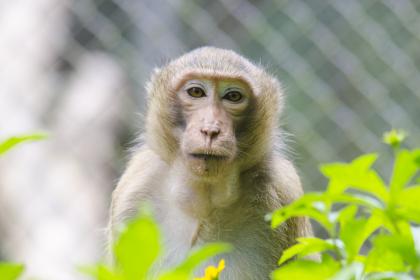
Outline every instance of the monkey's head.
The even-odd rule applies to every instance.
[[[251,167],[263,159],[268,153],[272,152],[274,139],[277,132],[277,125],[283,102],[283,95],[279,82],[259,67],[232,51],[209,47],[203,47],[190,52],[172,61],[161,69],[157,69],[147,87],[148,93],[148,110],[146,124],[146,143],[168,163],[179,157],[196,175],[209,177],[216,176],[233,167],[243,170]]]

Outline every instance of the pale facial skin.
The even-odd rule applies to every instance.
[[[237,142],[235,130],[244,118],[250,103],[252,97],[250,89],[245,83],[240,80],[234,79],[198,78],[188,80],[183,84],[178,93],[185,125],[181,139],[181,154],[187,165],[197,175],[207,177],[211,177],[222,175],[224,170],[228,170],[229,163],[233,162],[237,154]]]

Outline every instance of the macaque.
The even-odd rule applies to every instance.
[[[157,269],[164,269],[179,263],[192,248],[208,242],[227,242],[233,245],[234,250],[222,256],[226,262],[226,267],[219,278],[233,280],[268,279],[284,249],[294,244],[297,237],[311,235],[310,222],[304,218],[291,219],[274,231],[264,219],[264,215],[293,201],[303,193],[300,180],[292,163],[285,157],[281,131],[278,125],[284,101],[283,92],[279,81],[260,67],[232,51],[210,47],[203,47],[192,51],[170,62],[160,69],[156,69],[147,87],[148,103],[145,125],[144,142],[135,152],[113,195],[110,222],[111,241],[115,236],[119,225],[135,215],[141,202],[149,202],[163,233],[165,253],[157,265]],[[216,263],[219,258],[208,261],[204,266]]]

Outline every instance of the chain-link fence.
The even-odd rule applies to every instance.
[[[418,109],[420,93],[420,32],[419,1],[197,1],[193,2],[175,1],[95,1],[87,10],[86,3],[75,5],[72,10],[75,18],[72,35],[75,45],[90,49],[98,48],[106,51],[121,61],[128,72],[135,89],[133,98],[143,107],[142,85],[153,67],[192,48],[204,45],[213,45],[234,49],[256,61],[260,61],[282,80],[288,95],[288,108],[284,122],[295,137],[293,146],[297,152],[297,162],[311,187],[319,187],[321,182],[316,167],[320,162],[349,159],[362,152],[376,150],[382,133],[392,127],[404,128],[411,133],[410,143],[414,144],[420,133],[420,114]],[[72,43],[69,51],[75,51]]]
[[[294,1],[218,0],[211,1],[123,0],[44,0],[26,1],[0,1],[0,137],[41,129],[49,132],[50,140],[23,147],[0,159],[0,256],[28,263],[29,274],[46,279],[76,279],[80,277],[74,266],[80,263],[92,262],[101,255],[101,227],[105,226],[110,193],[123,167],[125,151],[141,124],[139,113],[144,111],[144,84],[153,68],[195,47],[210,45],[232,49],[264,65],[282,81],[287,95],[285,118],[281,121],[292,136],[289,141],[306,190],[321,189],[325,183],[316,166],[323,162],[349,160],[361,153],[386,150],[381,143],[381,134],[392,127],[405,129],[410,135],[407,143],[411,146],[420,145],[420,0],[349,1],[299,0]],[[379,165],[381,171],[386,172],[388,167]]]

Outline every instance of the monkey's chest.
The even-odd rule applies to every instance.
[[[164,238],[165,255],[162,258],[159,269],[163,269],[177,265],[184,260],[190,250],[203,244],[209,242],[227,242],[233,244],[234,250],[224,255],[218,256],[205,262],[196,272],[197,276],[202,275],[205,267],[209,265],[217,265],[218,261],[223,257],[226,261],[226,268],[219,279],[239,280],[268,279],[269,274],[274,268],[280,249],[270,245],[275,242],[271,238],[271,230],[263,224],[255,221],[238,221],[227,220],[229,221],[212,220],[201,223],[197,220],[188,216],[180,210],[175,210],[160,217],[164,220],[159,221],[162,227]]]

